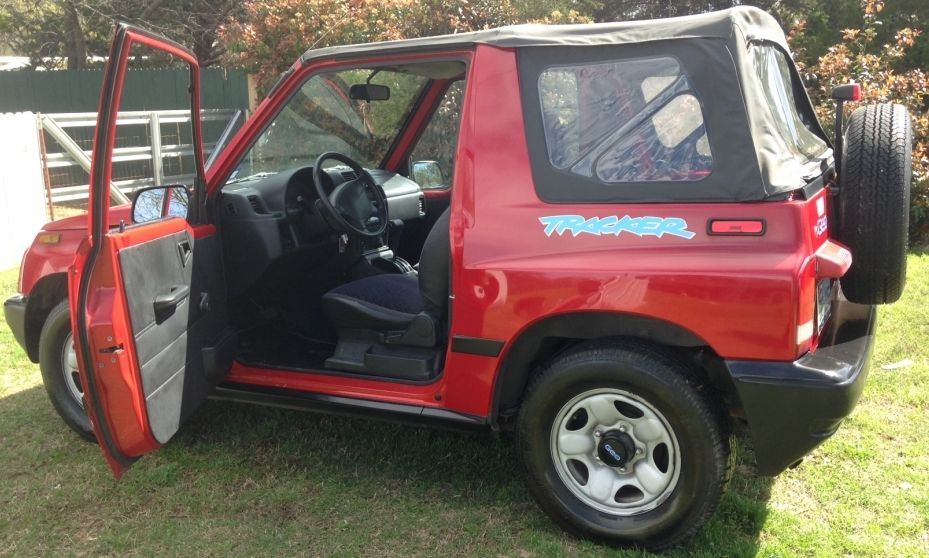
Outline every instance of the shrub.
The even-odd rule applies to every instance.
[[[861,84],[863,102],[895,102],[907,106],[913,116],[914,143],[912,201],[910,231],[911,243],[925,243],[929,238],[929,116],[926,111],[929,101],[929,77],[921,68],[898,70],[900,61],[922,31],[906,27],[897,31],[891,44],[877,44],[877,27],[882,23],[878,18],[884,3],[874,0],[866,0],[862,6],[864,16],[861,28],[843,30],[843,42],[829,48],[827,53],[815,61],[805,61],[804,52],[799,49],[794,54],[806,82],[813,102],[826,129],[831,129],[834,123],[834,102],[829,98],[833,86],[853,81]],[[801,21],[790,34],[792,38],[805,32]]]

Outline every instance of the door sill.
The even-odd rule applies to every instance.
[[[487,418],[448,410],[422,406],[395,403],[306,392],[289,389],[250,385],[230,382],[225,382],[217,387],[211,395],[211,399],[241,402],[274,407],[346,416],[381,419],[393,422],[400,422],[427,425],[456,430],[471,431],[487,429],[489,424]]]
[[[321,368],[306,368],[240,359],[236,359],[237,363],[250,368],[315,375],[322,375],[395,384],[426,386],[434,384],[440,380],[444,373],[444,369],[439,371],[434,377],[424,380],[412,380],[372,374],[368,374]]]

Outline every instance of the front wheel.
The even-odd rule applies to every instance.
[[[613,544],[637,545],[656,550],[677,544],[693,536],[711,516],[723,492],[729,473],[729,443],[723,420],[700,384],[693,380],[688,366],[670,353],[642,342],[593,342],[556,358],[534,379],[520,411],[517,429],[520,453],[531,494],[547,514],[573,534]]]
[[[79,376],[73,338],[71,330],[68,299],[65,299],[53,308],[46,319],[40,334],[39,349],[39,362],[45,388],[56,411],[68,426],[87,441],[97,441],[84,407],[82,383]]]

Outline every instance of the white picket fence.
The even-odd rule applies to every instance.
[[[36,115],[32,113],[0,114],[0,269],[8,269],[19,265],[24,252],[31,243],[37,232],[46,221],[46,201],[39,133]]]

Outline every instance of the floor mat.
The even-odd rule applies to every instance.
[[[308,338],[291,332],[284,332],[270,328],[260,328],[242,334],[241,349],[237,359],[245,364],[280,368],[314,370],[323,370],[325,360],[332,355],[336,344],[320,340]]]

